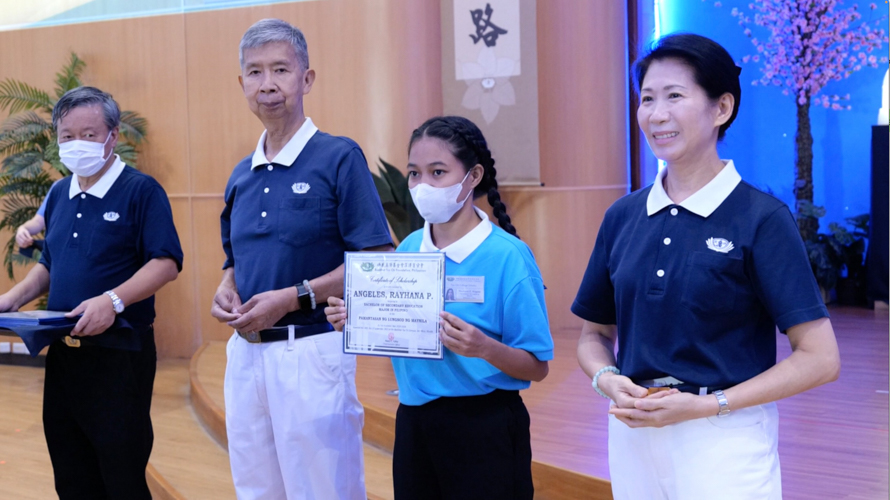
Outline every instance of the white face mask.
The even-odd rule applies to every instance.
[[[104,154],[105,147],[112,136],[110,131],[108,137],[102,144],[96,142],[81,140],[72,140],[59,144],[59,154],[61,162],[73,173],[80,177],[89,177],[95,175],[104,165],[108,158]]]
[[[421,216],[430,224],[438,224],[448,222],[465,203],[472,193],[472,189],[462,201],[455,201],[460,193],[463,183],[468,177],[469,171],[463,180],[455,185],[441,188],[422,183],[410,189],[412,199]]]

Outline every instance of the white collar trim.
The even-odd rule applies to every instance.
[[[437,248],[432,241],[429,223],[425,222],[423,230],[423,236],[419,251],[422,252],[444,252],[449,259],[459,264],[469,256],[492,232],[492,224],[489,220],[488,216],[485,212],[474,206],[475,213],[482,219],[478,225],[461,238],[443,249]]]
[[[706,218],[718,208],[732,192],[742,180],[736,169],[732,160],[724,160],[725,166],[711,181],[678,205],[702,217]],[[666,193],[663,186],[663,180],[667,169],[662,169],[657,175],[647,199],[647,214],[651,216],[666,207],[675,204]]]
[[[310,118],[306,117],[305,121],[298,130],[279,153],[275,157],[271,162],[266,158],[264,150],[264,144],[267,134],[266,130],[262,133],[252,158],[251,170],[272,163],[288,167],[293,164],[306,145],[318,130]]]
[[[115,160],[109,168],[97,182],[86,191],[86,193],[101,199],[106,195],[108,191],[123,171],[125,166],[119,156],[115,154]],[[79,181],[80,177],[73,173],[69,189],[69,199],[73,199],[77,195],[82,193]]]

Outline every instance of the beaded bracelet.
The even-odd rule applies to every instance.
[[[599,388],[598,384],[598,380],[600,376],[607,372],[611,372],[617,375],[620,375],[620,370],[615,366],[605,366],[598,371],[594,376],[592,380],[592,386],[598,394],[607,399],[612,399],[607,395]]]
[[[316,297],[310,285],[309,280],[304,280],[303,283],[304,286],[309,293],[311,301],[311,309],[314,310],[316,309],[317,305],[316,301]]]

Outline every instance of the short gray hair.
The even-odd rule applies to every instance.
[[[54,130],[57,130],[59,120],[65,116],[73,109],[78,107],[94,105],[101,105],[103,111],[104,121],[109,131],[119,126],[121,113],[119,107],[110,94],[104,92],[97,88],[88,86],[82,86],[67,91],[58,101],[55,105],[52,112],[52,123]]]
[[[242,68],[244,64],[244,50],[257,48],[273,42],[286,42],[292,46],[303,71],[309,69],[309,62],[307,44],[304,36],[301,30],[280,19],[269,18],[258,21],[249,28],[242,37],[239,48],[239,58]]]

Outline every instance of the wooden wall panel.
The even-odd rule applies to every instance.
[[[195,241],[194,252],[200,257],[190,264],[194,267],[196,276],[194,290],[197,303],[197,321],[199,328],[195,337],[200,337],[199,344],[213,340],[227,340],[232,332],[231,328],[211,317],[209,313],[214,295],[223,274],[222,267],[226,258],[221,245],[219,216],[224,206],[223,197],[219,197],[206,197],[193,199]]]
[[[200,340],[196,335],[198,324],[196,313],[196,298],[194,293],[195,273],[195,254],[192,249],[193,238],[191,204],[188,198],[173,196],[170,200],[174,220],[184,253],[183,268],[176,280],[166,285],[156,294],[155,301],[156,315],[155,326],[157,350],[160,358],[181,356],[183,352],[194,352],[200,345]]]
[[[573,302],[592,251],[600,224],[606,209],[626,192],[623,188],[591,189],[556,189],[511,187],[502,190],[502,195],[519,236],[532,248],[547,289],[545,295],[552,332],[567,327],[580,329],[581,321],[570,312],[569,308]]]
[[[627,130],[628,126],[627,99],[628,77],[626,49],[626,6],[624,2],[605,1],[546,0],[537,3],[541,174],[542,182],[547,186],[561,186],[624,185],[628,183],[627,170]]]

